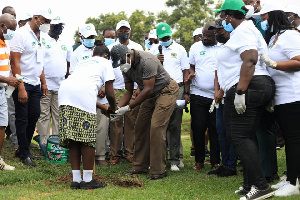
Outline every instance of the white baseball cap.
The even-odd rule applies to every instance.
[[[62,18],[59,16],[55,17],[55,18],[51,20],[50,24],[61,24],[65,25],[64,21],[60,19]]]
[[[286,12],[290,12],[296,14],[300,17],[300,8],[294,5],[289,4],[283,8],[283,11]]]
[[[52,20],[53,16],[52,14],[52,10],[49,8],[47,9],[36,9],[33,13],[33,15],[38,15],[42,16],[47,19]]]
[[[130,29],[131,31],[131,28],[129,22],[125,20],[121,20],[121,21],[117,23],[116,30],[118,30],[123,26],[124,26]]]
[[[26,12],[28,13],[22,13],[17,15],[17,21],[30,19],[31,18],[33,17],[32,13]]]
[[[263,6],[260,12],[253,14],[252,17],[256,19],[257,19],[258,17],[259,19],[261,14],[265,14],[272,11],[281,10],[281,11],[283,10],[279,3],[272,1],[272,4],[271,2],[267,3],[264,5]]]
[[[98,36],[96,30],[95,31],[95,26],[93,24],[89,23],[90,24],[85,24],[79,28],[79,33],[85,38],[86,38],[92,35]]]
[[[196,29],[195,29],[193,33],[193,37],[197,35],[203,34],[202,33],[202,29],[204,28],[198,28]]]
[[[156,30],[157,29],[152,29],[154,30],[150,30],[148,38],[150,39],[151,38],[157,39]]]

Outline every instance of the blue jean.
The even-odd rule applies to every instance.
[[[226,135],[226,130],[225,123],[223,117],[223,109],[224,105],[220,102],[219,104],[219,108],[217,109],[216,110],[216,125],[218,137],[220,148],[221,155],[222,161],[222,165],[233,170],[236,170],[237,157],[234,151],[234,149]]]
[[[253,185],[260,189],[268,186],[261,167],[259,159],[258,147],[256,140],[256,132],[261,121],[262,113],[274,96],[275,92],[275,85],[273,80],[268,76],[253,76],[252,80],[251,80],[245,95],[246,107],[245,113],[241,114],[237,114],[234,104],[236,89],[237,84],[231,87],[226,93],[224,115],[226,123],[226,132],[233,146],[237,156],[239,157],[243,164],[243,187],[249,188]]]
[[[24,82],[26,92],[27,92],[28,97],[28,101],[25,103],[20,103],[18,100],[18,89],[16,89],[13,93],[13,97],[15,105],[15,114],[16,122],[15,120],[16,128],[16,132],[18,140],[20,158],[26,158],[30,156],[29,145],[30,147],[31,140],[35,130],[36,124],[37,121],[40,115],[41,110],[40,107],[40,102],[41,96],[42,94],[40,85],[35,86],[25,83]]]

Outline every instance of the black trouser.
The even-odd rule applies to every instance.
[[[242,114],[237,114],[234,104],[236,89],[236,85],[231,87],[226,93],[224,116],[226,124],[226,132],[231,141],[237,155],[243,163],[243,174],[244,178],[243,182],[243,186],[250,189],[252,185],[256,185],[259,189],[267,186],[267,183],[260,165],[258,149],[255,135],[261,120],[262,113],[275,94],[275,85],[273,80],[267,76],[253,76],[248,88],[245,98],[246,102],[246,111]]]
[[[42,94],[40,85],[35,86],[25,83],[24,82],[26,92],[27,92],[28,97],[28,101],[25,103],[20,103],[18,100],[18,89],[16,89],[13,93],[13,97],[15,105],[15,114],[16,122],[15,120],[16,128],[16,132],[18,140],[19,148],[19,153],[21,158],[26,158],[30,156],[29,146],[36,127],[36,123],[40,115],[40,99]]]
[[[294,185],[296,184],[296,180],[300,173],[300,101],[289,103],[275,106],[275,112],[277,121],[279,125],[285,141],[286,160],[287,170],[287,181]]]
[[[195,152],[195,163],[203,163],[205,159],[205,133],[208,127],[209,134],[210,146],[210,159],[211,165],[220,164],[220,150],[217,132],[216,129],[216,114],[215,110],[210,114],[209,111],[213,99],[191,94],[190,99],[191,106],[190,104],[192,122],[191,123],[191,127],[193,132],[193,136]]]

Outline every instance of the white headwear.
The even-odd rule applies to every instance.
[[[52,10],[49,8],[47,9],[36,9],[33,13],[33,15],[40,15],[47,19],[52,20],[53,16],[52,14]]]
[[[79,33],[85,38],[89,37],[89,36],[93,35],[97,36],[97,31],[96,33],[95,26],[93,24],[89,23],[90,24],[85,24],[79,28]]]
[[[131,28],[129,22],[125,20],[121,20],[121,21],[117,23],[116,30],[118,30],[123,26],[129,28],[131,31]]]
[[[150,30],[148,38],[150,39],[151,38],[157,39],[156,30],[157,29],[152,29],[154,30]]]
[[[202,33],[202,29],[204,28],[198,28],[196,29],[195,29],[193,33],[193,37],[197,35],[203,34]]]

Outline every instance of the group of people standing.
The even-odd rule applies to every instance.
[[[193,35],[195,43],[191,47],[189,52],[172,38],[172,28],[166,23],[160,23],[155,29],[145,32],[145,52],[141,45],[131,40],[131,25],[123,19],[116,25],[116,29],[108,28],[103,31],[102,42],[95,39],[98,35],[93,24],[85,24],[77,29],[81,44],[74,51],[58,38],[64,27],[64,21],[58,16],[53,17],[50,9],[34,11],[23,27],[16,30],[17,22],[12,14],[3,14],[0,18],[0,25],[2,29],[0,36],[3,48],[3,63],[0,67],[1,111],[0,154],[3,141],[5,128],[9,120],[4,87],[10,86],[17,87],[12,95],[15,120],[10,125],[12,130],[16,129],[17,141],[16,154],[26,166],[37,166],[34,162],[35,156],[31,155],[29,148],[36,124],[42,143],[45,144],[49,135],[50,117],[52,118],[52,134],[59,134],[60,145],[69,149],[73,178],[71,189],[92,189],[105,187],[105,184],[95,181],[92,176],[94,162],[102,166],[108,165],[105,159],[109,139],[110,154],[109,163],[113,165],[118,164],[121,157],[133,164],[132,169],[124,173],[129,175],[150,173],[149,180],[156,180],[166,177],[166,162],[168,157],[171,171],[178,171],[184,166],[181,136],[181,128],[183,108],[180,104],[190,104],[192,140],[195,151],[195,161],[194,170],[203,170],[206,153],[205,135],[207,131],[210,144],[210,158],[211,170],[207,174],[222,177],[235,176],[238,157],[243,165],[243,186],[234,192],[244,196],[239,199],[264,199],[273,196],[287,196],[299,194],[299,186],[298,177],[300,173],[300,134],[297,126],[300,95],[298,93],[300,58],[300,11],[290,6],[282,8],[275,3],[265,4],[262,8],[260,0],[225,0],[220,9],[213,11],[220,14],[220,18],[213,22],[208,22],[200,29],[196,29]],[[287,174],[283,180],[271,187],[267,184],[277,179],[276,132],[274,127],[279,127],[285,141]],[[14,167],[7,165],[0,156],[0,168],[13,171]],[[83,178],[80,169],[81,161],[83,165]],[[167,156],[167,145],[170,152]]]

